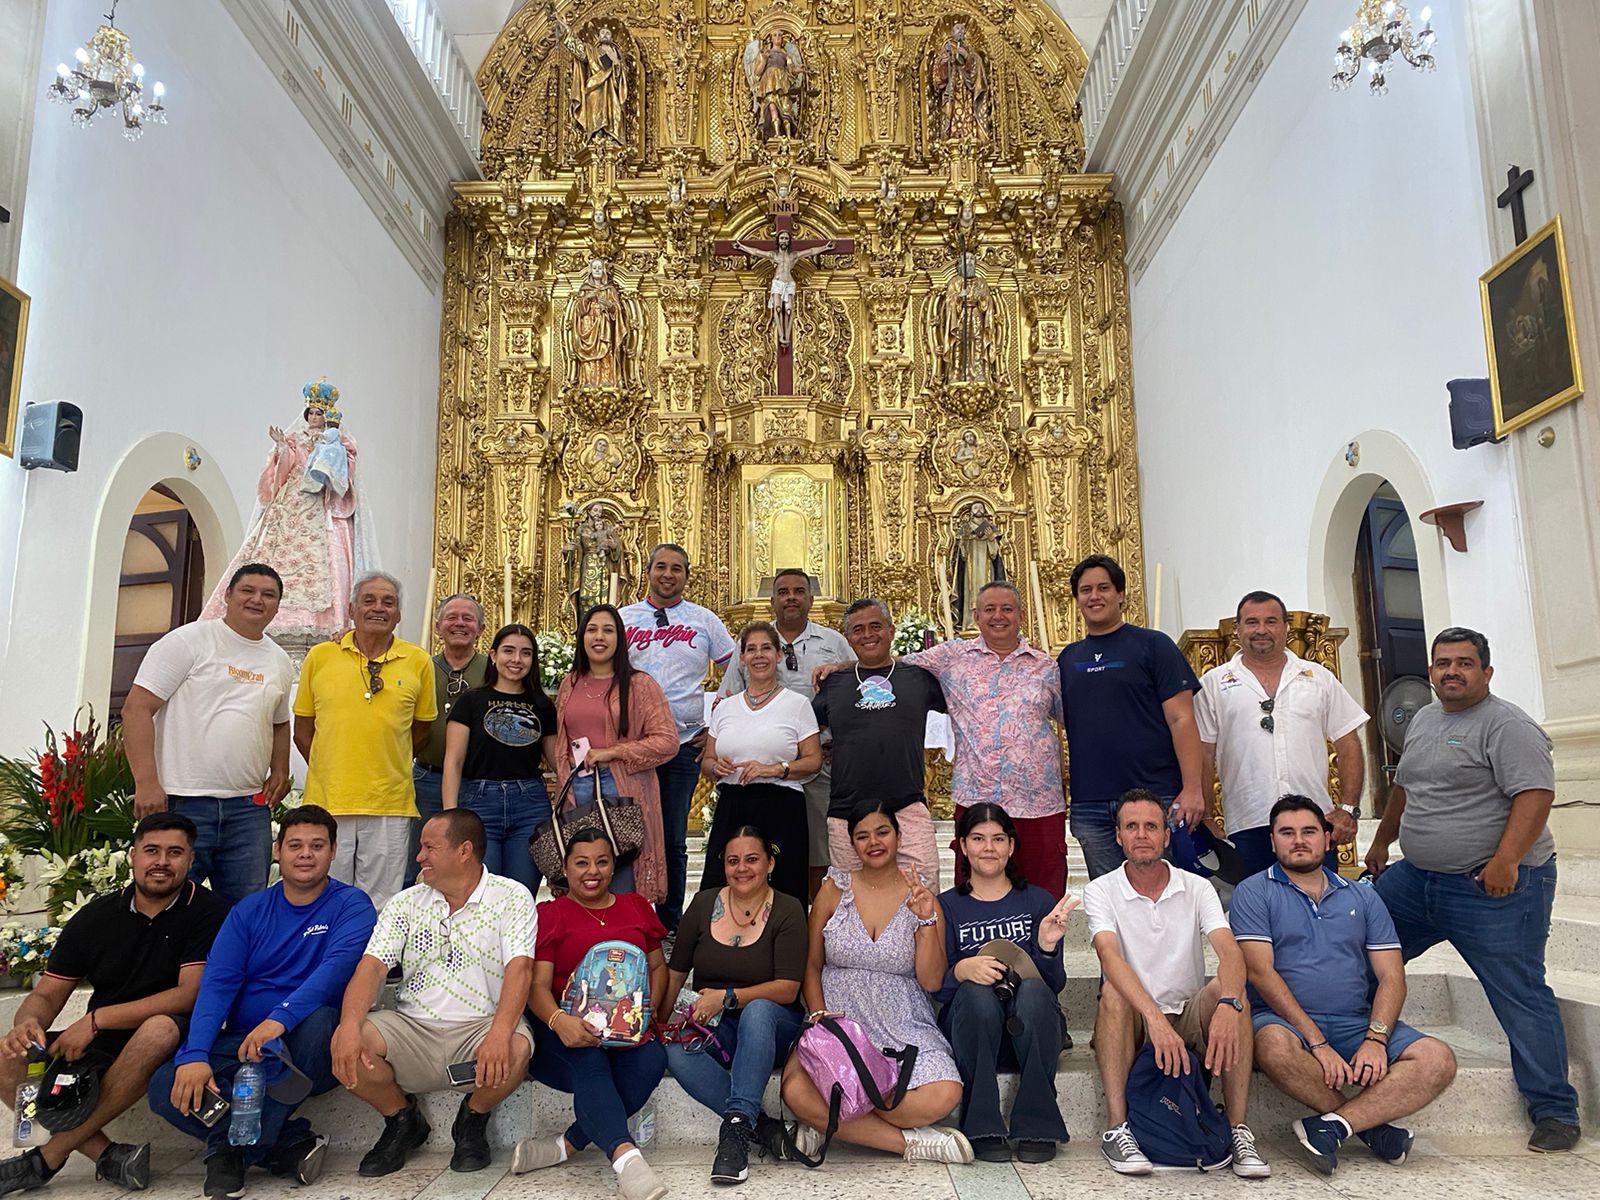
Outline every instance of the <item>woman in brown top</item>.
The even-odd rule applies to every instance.
[[[714,1184],[734,1184],[747,1178],[748,1144],[753,1140],[774,1158],[782,1141],[783,1123],[761,1111],[764,1091],[775,1066],[786,1058],[803,1028],[803,1014],[797,998],[806,966],[807,932],[805,913],[797,898],[773,889],[774,849],[760,831],[749,825],[732,830],[721,857],[728,885],[699,892],[682,918],[671,957],[669,983],[660,998],[659,1019],[664,1023],[691,971],[699,997],[693,1008],[693,1021],[709,1030],[717,1045],[703,1041],[668,1045],[668,1069],[688,1094],[723,1118],[711,1177]]]

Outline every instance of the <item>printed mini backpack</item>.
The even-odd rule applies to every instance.
[[[562,1001],[562,1010],[591,1026],[605,1047],[623,1048],[636,1046],[645,1041],[651,1026],[651,993],[647,958],[643,950],[629,942],[614,940],[599,943],[588,950],[569,979]]]

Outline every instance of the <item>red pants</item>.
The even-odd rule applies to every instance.
[[[1041,887],[1059,900],[1065,894],[1067,875],[1066,813],[1061,813],[1037,818],[1012,818],[1017,830],[1017,844],[1013,853],[1013,859],[1029,883]],[[955,854],[955,877],[958,884],[968,877],[967,863],[957,838],[952,844]],[[966,806],[956,805],[954,814],[958,827]]]

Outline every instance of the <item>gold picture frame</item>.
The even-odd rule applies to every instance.
[[[0,277],[0,454],[10,457],[15,455],[21,377],[30,301],[30,297],[5,278]]]
[[[1479,278],[1496,437],[1532,422],[1583,394],[1584,389],[1561,220],[1558,214]]]

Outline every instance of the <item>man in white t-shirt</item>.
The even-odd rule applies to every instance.
[[[1287,651],[1287,610],[1282,600],[1267,591],[1251,591],[1240,602],[1236,611],[1239,653],[1206,673],[1195,701],[1195,717],[1202,745],[1202,794],[1209,797],[1220,773],[1226,833],[1241,859],[1246,878],[1275,864],[1269,815],[1276,802],[1287,794],[1316,798],[1332,822],[1334,833],[1327,866],[1337,870],[1337,845],[1355,841],[1364,767],[1360,733],[1369,717],[1331,671]],[[1335,750],[1341,797],[1330,797],[1327,746],[1331,742]]]
[[[135,817],[171,808],[192,820],[197,830],[191,876],[231,903],[266,886],[271,860],[271,810],[289,789],[290,694],[295,672],[288,655],[264,634],[279,610],[283,580],[271,566],[254,563],[238,567],[229,582],[222,619],[191,622],[164,635],[147,651],[122,710],[125,750],[135,779]]]
[[[621,608],[631,665],[650,674],[659,683],[672,709],[680,744],[676,757],[657,767],[668,872],[667,895],[656,911],[669,932],[677,929],[685,898],[687,863],[687,818],[700,773],[700,756],[706,737],[704,686],[709,667],[727,665],[737,646],[717,614],[684,598],[691,566],[684,548],[665,542],[652,549],[647,569],[647,599]]]
[[[1163,860],[1169,837],[1165,810],[1154,792],[1133,788],[1120,796],[1115,812],[1115,835],[1126,860],[1121,867],[1088,883],[1082,900],[1104,977],[1092,1041],[1105,1093],[1110,1127],[1102,1134],[1101,1151],[1118,1174],[1148,1174],[1154,1169],[1128,1127],[1126,1087],[1132,1064],[1146,1042],[1152,1043],[1158,1067],[1174,1077],[1190,1069],[1188,1051],[1193,1049],[1209,1071],[1222,1075],[1225,1108],[1231,1131],[1233,1173],[1255,1179],[1271,1175],[1246,1123],[1253,1045],[1252,1025],[1245,996],[1246,966],[1211,882]],[[1209,941],[1219,961],[1217,978],[1206,981],[1204,942]]]

